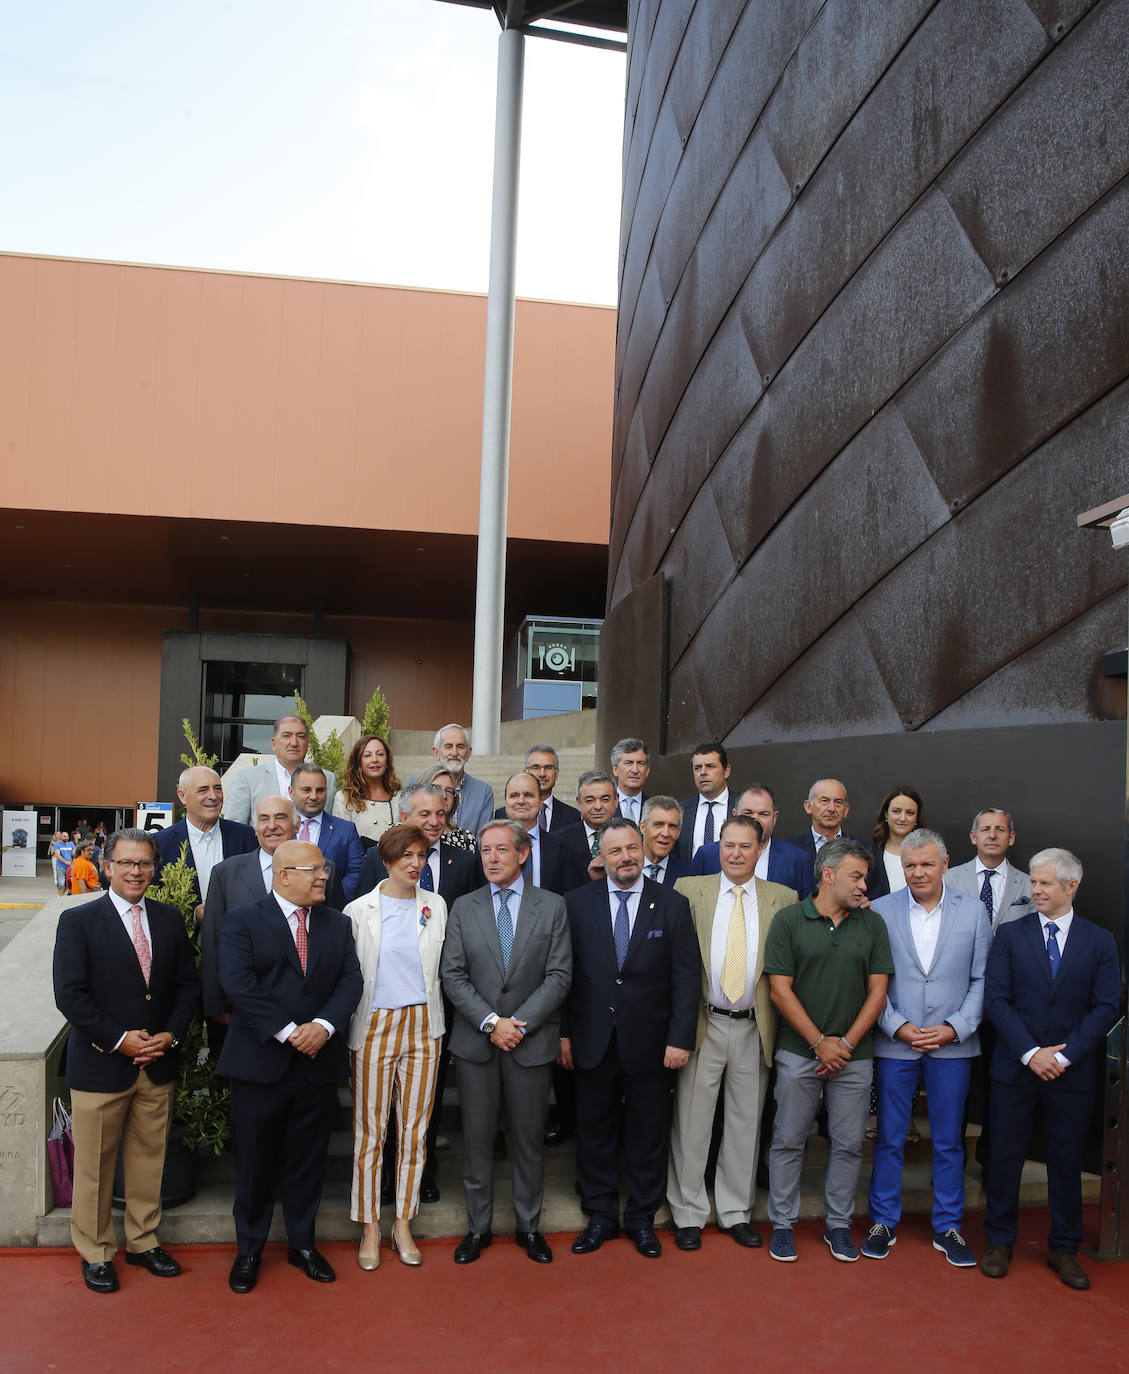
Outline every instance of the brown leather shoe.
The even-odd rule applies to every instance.
[[[988,1248],[981,1260],[980,1265],[982,1273],[991,1278],[1001,1278],[1007,1275],[1012,1257],[1012,1248],[993,1245]]]
[[[1058,1250],[1050,1252],[1047,1262],[1049,1268],[1056,1272],[1065,1285],[1076,1290],[1088,1290],[1090,1286],[1090,1278],[1078,1263],[1075,1255],[1067,1251]]]

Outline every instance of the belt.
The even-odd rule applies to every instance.
[[[751,1019],[755,1020],[755,1009],[735,1010],[721,1008],[712,1004],[707,1004],[709,1012],[728,1017],[732,1019]]]

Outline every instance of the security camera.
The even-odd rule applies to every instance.
[[[1120,515],[1109,526],[1113,547],[1117,549],[1129,547],[1129,507],[1121,511]]]

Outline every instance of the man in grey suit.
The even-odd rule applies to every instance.
[[[287,715],[275,721],[271,742],[272,756],[259,756],[257,763],[234,771],[228,770],[224,777],[224,818],[252,825],[256,804],[266,796],[289,796],[293,772],[305,760],[309,747],[309,736],[305,725],[299,717]],[[325,810],[331,812],[337,781],[333,772],[325,769],[326,783]]]
[[[973,819],[970,837],[976,849],[976,858],[951,870],[947,875],[946,884],[951,890],[978,898],[986,909],[994,933],[1000,924],[1023,917],[1033,909],[1029,876],[1009,864],[1006,856],[1016,840],[1012,816],[1002,808],[991,807],[979,811]]]
[[[895,1242],[900,1213],[904,1150],[914,1091],[922,1074],[929,1100],[932,1151],[934,1248],[956,1267],[973,1267],[976,1260],[961,1234],[964,1206],[964,1150],[962,1127],[972,1059],[980,1053],[978,1031],[983,1009],[985,969],[992,935],[987,915],[976,898],[950,890],[944,880],[949,858],[942,838],[933,831],[918,828],[902,841],[901,859],[907,887],[876,900],[873,906],[886,922],[894,968],[877,1028],[875,1047],[878,1100],[877,1132],[869,1194],[871,1228],[860,1249],[865,1258],[884,1259]]]
[[[495,798],[493,788],[483,780],[471,776],[465,770],[472,753],[469,738],[465,728],[457,723],[451,723],[436,731],[432,750],[437,760],[447,768],[456,786],[456,802],[450,823],[475,834],[493,816],[495,811]]]
[[[440,969],[443,986],[456,1011],[450,1039],[462,1105],[464,1185],[470,1229],[453,1254],[456,1264],[473,1263],[492,1240],[494,1149],[500,1107],[504,1102],[512,1158],[516,1241],[535,1262],[550,1263],[553,1256],[539,1229],[544,1177],[543,1139],[552,1064],[560,1051],[559,1009],[571,985],[572,957],[566,908],[563,898],[524,882],[521,869],[530,852],[529,835],[518,821],[502,820],[486,823],[478,834],[481,857],[488,884],[456,901],[449,913]]]

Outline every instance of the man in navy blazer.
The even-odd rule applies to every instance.
[[[312,844],[289,840],[274,850],[272,894],[228,912],[219,941],[220,982],[234,1010],[216,1071],[231,1078],[232,1127],[238,1154],[234,1210],[238,1252],[228,1282],[238,1294],[253,1290],[272,1217],[276,1192],[280,1190],[290,1263],[318,1282],[332,1282],[336,1275],[314,1245],[314,1225],[321,1196],[327,1150],[337,1107],[337,1089],[347,1078],[346,1028],[362,994],[363,982],[348,918],[323,904],[327,873],[322,853]]]
[[[580,821],[580,812],[574,807],[556,798],[553,793],[559,776],[559,755],[553,746],[546,744],[534,744],[527,749],[524,758],[524,770],[532,775],[537,781],[540,795],[540,806],[537,823],[542,830],[556,831]],[[495,809],[494,819],[506,818],[505,806]]]
[[[811,825],[804,831],[788,839],[787,843],[804,854],[808,869],[808,890],[814,893],[819,885],[815,870],[816,855],[828,841],[840,837],[870,846],[868,841],[848,834],[841,828],[850,810],[846,787],[837,779],[825,778],[816,780],[811,787],[803,807],[811,819]]]
[[[1114,935],[1075,914],[1072,901],[1082,878],[1082,864],[1067,850],[1049,847],[1031,857],[1029,869],[1034,912],[997,927],[988,961],[986,980],[986,1013],[996,1027],[997,1041],[990,1066],[992,1147],[987,1167],[985,1229],[990,1245],[980,1265],[988,1277],[1001,1278],[1008,1272],[1017,1228],[1019,1188],[1024,1160],[1036,1118],[1042,1117],[1051,1218],[1048,1264],[1068,1287],[1087,1290],[1091,1281],[1076,1259],[1082,1236],[1081,1172],[1099,1058],[1118,1011],[1121,978]]]
[[[980,1051],[978,1031],[983,1009],[984,974],[992,935],[987,915],[977,899],[949,890],[944,880],[949,858],[942,838],[933,831],[919,828],[905,837],[900,855],[907,886],[872,903],[886,923],[894,969],[876,1028],[875,1051],[878,1098],[877,1132],[869,1194],[871,1228],[860,1249],[865,1258],[884,1259],[895,1242],[900,1214],[905,1142],[918,1080],[923,1074],[929,1101],[934,1199],[932,1214],[933,1245],[955,1267],[974,1267],[976,1259],[962,1236],[965,1154],[962,1128],[972,1060]]]
[[[222,819],[223,791],[220,776],[212,768],[198,766],[185,769],[178,779],[177,796],[187,815],[173,825],[155,832],[160,866],[177,861],[183,844],[188,843],[186,862],[192,870],[197,900],[196,920],[200,921],[212,869],[226,858],[256,850],[257,840],[252,826]]]
[[[333,815],[326,810],[327,782],[325,770],[314,764],[302,764],[292,773],[290,795],[299,813],[298,838],[318,846],[326,860],[335,865],[346,903],[358,894],[358,881],[365,856],[365,851],[354,823]]]
[[[642,823],[642,808],[648,798],[643,790],[650,771],[650,753],[645,741],[640,738],[628,737],[619,740],[613,745],[610,754],[611,771],[616,787],[616,802],[615,815],[631,820],[641,827]]]
[[[112,1258],[118,1249],[110,1210],[118,1142],[122,1143],[126,1201],[124,1225],[128,1261],[164,1278],[181,1273],[178,1263],[159,1246],[157,1232],[161,1217],[161,1183],[178,1066],[178,1048],[199,1005],[199,981],[181,913],[176,908],[145,898],[158,858],[154,836],[137,828],[115,831],[106,841],[103,862],[110,879],[110,891],[93,902],[77,904],[61,914],[56,936],[53,977],[56,1005],[71,1024],[66,1053],[66,1078],[72,1094],[72,1131],[75,1154],[70,1236],[81,1257],[84,1281],[90,1290],[105,1294],[119,1288]]]
[[[602,863],[599,857],[598,835],[601,828],[614,816],[616,793],[614,781],[610,775],[600,770],[583,771],[578,780],[577,797],[580,819],[577,823],[562,829],[555,837],[561,849],[563,870],[562,887],[566,891],[592,881],[590,866],[595,862],[597,871]]]
[[[689,876],[690,868],[675,852],[681,828],[682,816],[679,802],[672,796],[655,795],[647,798],[642,804],[640,828],[644,854],[643,876],[661,884],[673,887],[680,877]]]
[[[613,819],[604,826],[599,839],[607,880],[590,882],[566,895],[573,951],[573,982],[562,1013],[562,1066],[575,1072],[577,1149],[576,1156],[581,1204],[590,1222],[571,1247],[576,1254],[590,1253],[619,1233],[618,1157],[621,1138],[626,1162],[627,1196],[623,1223],[641,1255],[658,1258],[662,1247],[654,1231],[654,1215],[664,1199],[671,1106],[671,1070],[684,1067],[695,1044],[700,986],[698,943],[687,899],[679,893],[642,877],[643,847],[638,827],[625,819]]]
[[[719,837],[721,824],[732,812],[734,798],[727,784],[731,769],[725,748],[720,741],[708,741],[700,744],[692,751],[691,764],[697,795],[682,801],[682,824],[677,851],[680,858],[689,865],[700,846],[714,842]]]
[[[810,861],[805,853],[789,843],[773,839],[773,832],[779,816],[774,792],[767,784],[755,783],[746,787],[738,797],[734,814],[750,816],[760,824],[765,840],[756,868],[756,877],[796,890],[800,901],[812,890],[814,851]],[[689,876],[704,876],[720,872],[720,840],[701,847],[695,855],[689,869]]]

